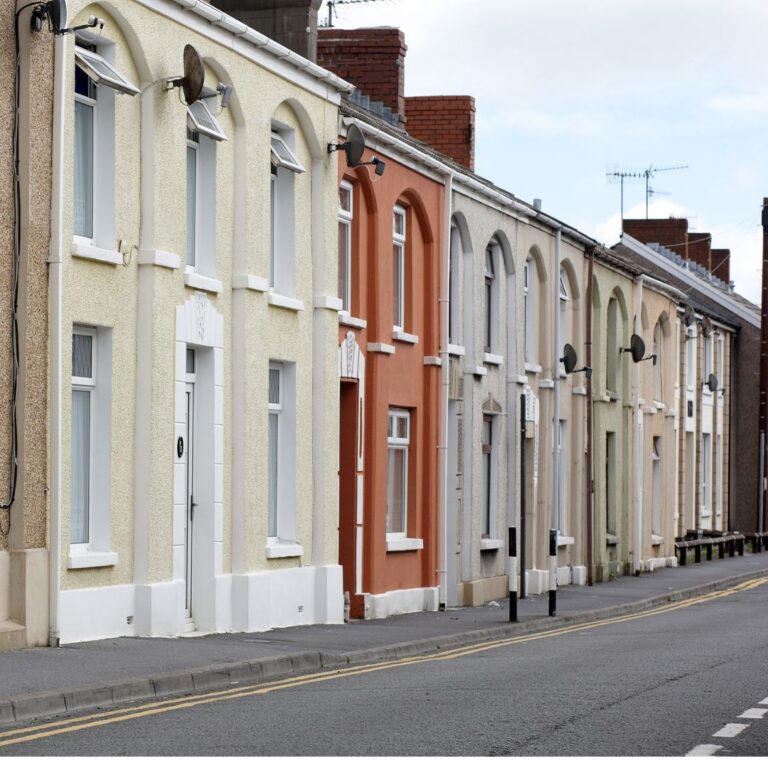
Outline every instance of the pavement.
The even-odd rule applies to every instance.
[[[518,623],[508,622],[508,601],[496,601],[479,607],[401,615],[380,620],[353,621],[348,624],[292,627],[257,633],[229,633],[168,639],[128,637],[73,644],[56,648],[35,648],[0,653],[0,725],[133,702],[227,689],[235,685],[256,684],[297,675],[344,669],[353,665],[406,657],[627,614],[726,588],[747,580],[768,575],[768,553],[762,552],[625,577],[590,587],[567,586],[557,589],[557,616],[548,618],[548,594],[518,601]]]

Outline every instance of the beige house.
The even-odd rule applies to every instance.
[[[0,319],[0,535],[0,651],[48,643],[47,470],[47,266],[50,219],[51,176],[50,172],[53,50],[52,36],[41,37],[30,31],[31,8],[22,9],[16,17],[16,3],[3,3],[0,7],[0,189]],[[19,80],[16,74],[15,27],[18,23],[19,57]],[[17,151],[20,184],[15,190],[13,158]]]
[[[89,3],[69,2],[70,24],[83,24],[94,14],[104,26],[56,38],[54,133],[62,139],[53,155],[54,183],[64,191],[53,207],[52,253],[58,256],[51,271],[51,634],[61,642],[120,635],[176,635],[187,632],[244,630],[343,620],[341,569],[337,563],[337,487],[338,425],[336,257],[336,220],[337,166],[327,147],[337,136],[339,94],[349,88],[344,82],[209,5],[154,0]],[[182,63],[187,44],[202,58],[203,96],[187,107],[184,90],[198,69]]]

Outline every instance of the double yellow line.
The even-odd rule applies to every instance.
[[[261,695],[334,679],[347,678],[410,665],[451,660],[494,649],[645,618],[700,604],[768,584],[768,576],[743,582],[733,587],[629,615],[577,624],[523,636],[478,643],[455,650],[444,651],[371,664],[344,670],[334,670],[296,677],[271,684],[246,685],[217,692],[195,695],[105,712],[69,718],[55,722],[27,726],[0,732],[0,748],[65,734],[208,704]]]

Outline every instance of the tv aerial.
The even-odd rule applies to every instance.
[[[362,162],[362,157],[366,148],[366,140],[365,135],[359,125],[352,123],[347,130],[347,141],[341,144],[336,144],[332,142],[328,144],[328,153],[340,150],[345,152],[347,167],[352,168],[359,167],[365,165],[373,165],[377,176],[383,175],[385,168],[385,162],[374,156],[370,161]]]
[[[633,180],[645,179],[645,218],[649,219],[649,201],[651,196],[656,195],[669,195],[669,193],[655,190],[650,185],[650,180],[656,173],[676,170],[687,169],[687,165],[672,166],[660,168],[654,168],[651,164],[647,169],[640,171],[619,170],[618,168],[606,171],[606,176],[609,182],[619,182],[621,186],[621,220],[624,221],[624,183],[626,179]]]
[[[327,4],[328,14],[326,26],[329,27],[333,27],[333,20],[334,14],[337,14],[336,10],[336,6],[343,5],[354,5],[373,2],[378,2],[381,0],[328,0]]]

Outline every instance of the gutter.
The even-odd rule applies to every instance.
[[[54,49],[54,82],[52,138],[52,183],[51,238],[49,260],[49,380],[50,420],[49,471],[49,645],[56,648],[59,644],[60,630],[61,553],[62,478],[62,317],[64,221],[63,222],[65,136],[66,90],[65,78],[69,36],[55,36]]]

